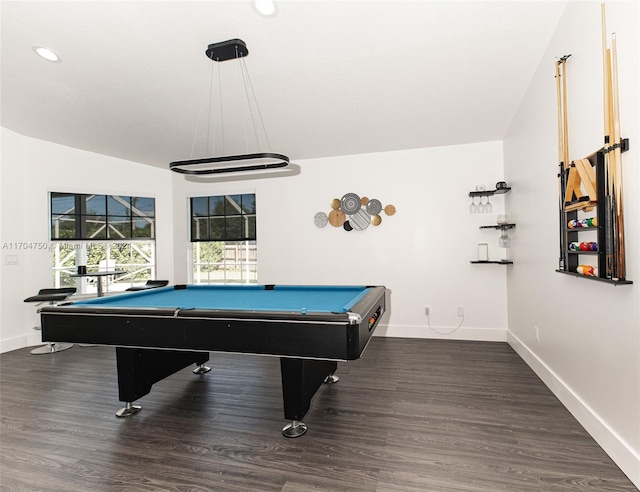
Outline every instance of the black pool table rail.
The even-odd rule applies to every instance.
[[[360,357],[385,310],[385,287],[377,287],[371,289],[349,312],[344,313],[257,311],[233,311],[210,309],[107,307],[96,305],[74,304],[42,307],[40,311],[43,341],[80,343],[126,347],[143,347],[156,349],[228,352],[334,360],[354,360]]]

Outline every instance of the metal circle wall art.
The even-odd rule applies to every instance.
[[[383,207],[381,200],[373,198],[371,199],[365,196],[361,197],[355,193],[346,193],[340,198],[335,198],[331,200],[330,205],[331,210],[327,213],[321,211],[316,213],[314,217],[314,222],[317,227],[325,227],[327,223],[334,227],[342,227],[346,232],[355,231],[361,231],[367,229],[369,225],[378,226],[382,223],[381,211],[390,217],[396,213],[395,205],[389,204]]]

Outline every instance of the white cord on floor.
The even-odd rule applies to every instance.
[[[444,335],[448,335],[453,333],[459,329],[462,325],[464,321],[464,315],[460,315],[461,319],[460,323],[449,331],[443,332],[445,331],[440,331],[437,329],[431,326],[430,320],[430,316],[427,314],[428,327],[433,331],[439,334]]]

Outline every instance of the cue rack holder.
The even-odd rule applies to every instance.
[[[633,282],[624,278],[614,277],[612,272],[615,253],[611,238],[615,232],[612,227],[615,222],[615,218],[607,206],[597,206],[606,203],[608,199],[605,187],[605,153],[602,148],[583,159],[582,163],[588,162],[595,178],[595,195],[585,195],[573,200],[565,203],[560,210],[560,243],[561,255],[557,272],[584,278],[617,284],[632,284]],[[574,161],[568,169],[561,170],[560,180],[567,184],[572,168],[576,174]],[[597,265],[593,271],[586,271],[583,262]],[[628,139],[623,139],[622,144],[623,153],[628,149]],[[579,211],[585,212],[584,218],[579,218]]]
[[[566,85],[567,81],[566,71],[567,59],[572,55],[566,55],[555,60],[555,72],[558,106],[558,137],[559,169],[558,173],[559,205],[559,259],[557,272],[616,285],[633,284],[626,277],[622,180],[622,154],[629,150],[629,138],[620,138],[616,35],[612,34],[609,48],[606,32],[604,1],[601,6],[602,26],[604,117],[604,146],[587,157],[573,160],[569,159]]]

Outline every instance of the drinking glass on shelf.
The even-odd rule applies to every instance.
[[[485,212],[487,213],[491,213],[493,210],[492,204],[490,202],[490,196],[487,196],[487,202],[485,205]]]
[[[501,248],[509,248],[511,245],[511,239],[508,235],[508,232],[506,228],[502,230],[501,234],[498,240],[498,246]]]
[[[498,215],[496,220],[498,225],[505,225],[509,223],[510,218],[508,214],[502,214]]]
[[[478,207],[475,202],[475,196],[472,196],[472,202],[469,208],[469,212],[472,214],[474,214],[478,212]]]
[[[480,198],[480,202],[477,209],[477,213],[484,213],[485,211],[485,207],[483,203],[483,197],[481,194]]]

